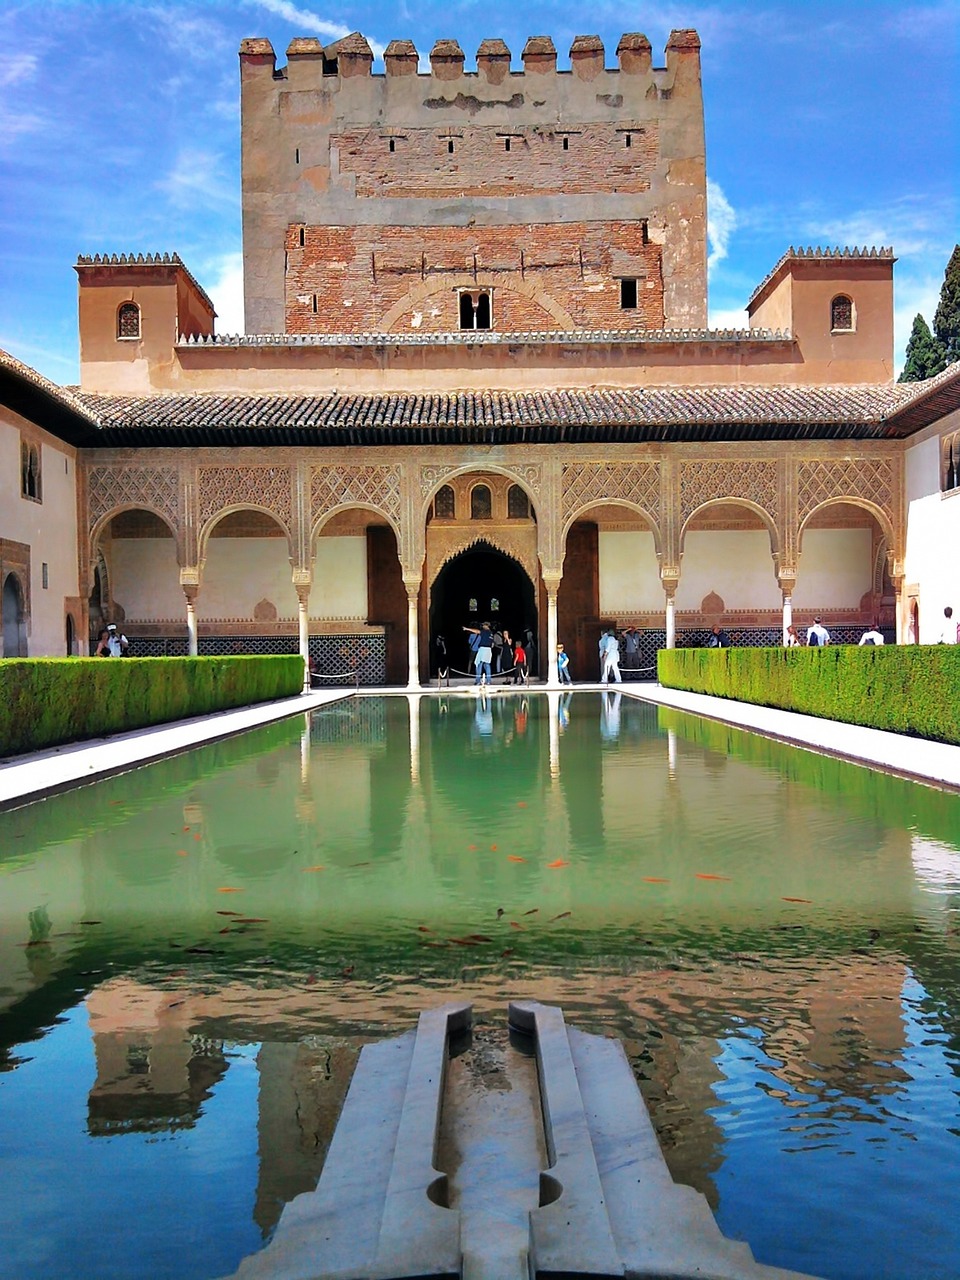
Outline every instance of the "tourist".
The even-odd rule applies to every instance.
[[[623,634],[623,643],[624,649],[622,667],[627,670],[639,670],[640,646],[640,636],[635,627],[629,626]]]
[[[449,661],[445,636],[439,633],[435,640],[435,644],[438,673],[439,678],[443,679],[448,677],[449,669]]]
[[[522,641],[518,639],[515,643],[513,650],[514,674],[514,684],[528,683],[528,670],[526,653]]]
[[[953,623],[953,611],[952,607],[948,606],[943,611],[944,617],[944,621],[938,642],[942,644],[956,644],[958,641],[957,633],[958,629],[957,625]]]
[[[509,673],[515,665],[514,648],[514,643],[507,628],[503,628],[502,633],[502,646],[501,651],[497,658],[501,665],[496,668],[498,673]]]
[[[799,636],[796,629],[795,625],[791,624],[787,627],[784,639],[784,647],[800,647],[801,643]]]
[[[492,678],[491,665],[493,654],[493,637],[489,622],[484,622],[480,629],[464,626],[463,630],[470,634],[470,644],[474,657],[476,676],[475,685],[489,684]]]
[[[608,684],[610,677],[617,683],[621,683],[621,674],[619,668],[619,645],[614,629],[609,629],[602,632],[599,644],[599,651],[601,666],[601,683],[604,685]]]
[[[858,646],[878,645],[882,646],[885,642],[882,634],[879,630],[877,623],[874,623],[871,628],[862,635],[858,643]]]
[[[563,644],[557,644],[557,664],[558,678],[561,683],[572,684],[572,680],[569,670],[569,657],[565,651]]]
[[[126,636],[118,632],[116,624],[108,624],[107,628],[101,632],[100,640],[96,652],[96,656],[113,657],[119,657],[125,654],[129,646],[129,642]]]
[[[499,624],[495,622],[492,629],[493,670],[498,674],[501,674],[504,642],[504,634]]]
[[[711,634],[708,638],[706,647],[713,648],[726,648],[730,647],[729,634],[718,626],[713,626]]]
[[[829,632],[822,624],[820,616],[816,616],[813,623],[808,629],[806,635],[806,645],[810,647],[824,646],[829,645],[831,641]]]
[[[528,628],[523,632],[524,644],[526,655],[528,672],[535,676],[538,674],[537,653],[537,647],[533,632]]]

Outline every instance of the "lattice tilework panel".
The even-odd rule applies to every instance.
[[[286,529],[290,530],[292,505],[291,492],[291,469],[286,466],[201,466],[197,473],[199,519],[201,527],[224,508],[233,506],[264,507],[280,518]]]
[[[776,519],[778,511],[778,466],[775,461],[759,459],[717,460],[686,462],[681,465],[680,484],[681,519],[685,521],[691,513],[708,501],[740,498],[757,503]]]
[[[187,656],[188,645],[187,636],[165,637],[154,637],[145,638],[131,637],[128,656],[135,657],[180,657]],[[92,643],[91,652],[97,647]]]
[[[605,463],[571,463],[563,466],[562,480],[563,488],[562,503],[564,520],[573,513],[599,501],[624,501],[639,507],[659,522],[660,514],[660,472],[658,462],[629,464]]]
[[[88,509],[91,528],[105,514],[118,508],[135,506],[152,510],[165,517],[173,528],[177,529],[179,514],[179,476],[176,467],[155,467],[125,466],[121,468],[95,465],[89,468],[87,474]]]
[[[310,723],[310,743],[329,744],[354,743],[366,746],[386,740],[386,700],[379,698],[346,699],[313,712]]]
[[[386,638],[383,634],[367,635],[348,635],[311,636],[309,642],[309,653],[315,669],[324,678],[316,682],[315,687],[353,686],[356,682],[353,672],[357,672],[360,685],[383,685],[386,681]]]
[[[217,656],[295,654],[299,652],[298,636],[199,636],[198,647],[200,656]]]
[[[401,471],[399,465],[365,465],[351,466],[332,465],[313,468],[311,474],[311,517],[314,522],[325,512],[346,504],[357,503],[373,505],[399,523],[401,503],[400,493]]]
[[[831,499],[846,500],[860,498],[875,504],[891,516],[895,506],[896,482],[893,461],[888,458],[862,458],[838,461],[803,461],[798,468],[798,514],[801,522],[819,505]]]

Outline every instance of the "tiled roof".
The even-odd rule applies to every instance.
[[[748,309],[770,283],[781,269],[790,261],[814,261],[861,260],[866,259],[896,261],[892,247],[852,247],[801,247],[797,250],[791,245],[754,290],[746,304]]]
[[[619,390],[574,389],[539,392],[462,392],[446,394],[260,395],[198,393],[144,397],[85,395],[80,397],[102,423],[96,444],[114,447],[132,443],[162,445],[310,444],[315,445],[513,443],[770,439],[885,438],[899,434],[888,426],[885,419],[912,395],[904,385],[830,387],[656,387]]]
[[[68,390],[56,384],[6,351],[0,348],[0,403],[8,407],[69,443],[76,444],[99,429],[99,420],[95,412]]]

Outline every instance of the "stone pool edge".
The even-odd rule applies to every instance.
[[[60,746],[42,751],[0,760],[0,811],[24,805],[81,785],[99,780],[196,747],[355,696],[354,690],[337,689],[312,692],[264,703]]]
[[[314,691],[277,701],[72,744],[0,761],[0,811],[29,803],[243,731],[350,698],[375,695],[406,696],[412,691],[393,688],[364,688],[360,696],[352,689]],[[866,767],[876,768],[928,785],[960,792],[960,747],[741,702],[645,684],[612,686],[629,697],[697,715],[816,752],[835,756]],[[498,696],[545,691],[544,686],[534,686],[529,690],[498,688]],[[604,689],[598,682],[574,685],[572,691],[590,692]],[[437,690],[427,686],[415,692],[419,696],[436,696]],[[468,697],[473,688],[455,691]]]
[[[910,780],[939,788],[960,792],[960,747],[930,740],[707,695],[650,685],[623,691],[631,697],[717,721],[822,754],[838,757],[859,765],[882,770]]]

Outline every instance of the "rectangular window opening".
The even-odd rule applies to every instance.
[[[632,310],[637,308],[638,302],[638,297],[637,282],[636,278],[622,278],[620,282],[620,308],[626,310]]]
[[[565,135],[562,140],[562,147],[565,151],[569,150],[569,138]]]
[[[448,148],[448,154],[452,154],[454,151],[454,144],[453,140],[448,140],[447,150]]]
[[[312,294],[312,310],[315,315],[318,311],[318,298],[316,294]]]
[[[299,233],[299,244],[302,248],[305,244],[305,228],[300,226]]]
[[[511,140],[508,136],[504,140],[504,151],[509,152],[511,148]]]
[[[42,589],[46,590],[49,586],[49,567],[47,562],[42,562],[41,568],[42,572],[41,574],[42,578]]]
[[[295,152],[295,162],[298,166],[300,163],[300,149],[296,147]]]
[[[396,149],[395,139],[390,139],[388,144],[389,152],[394,153]]]
[[[625,136],[625,148],[631,148],[632,144],[632,137],[628,132]]]

